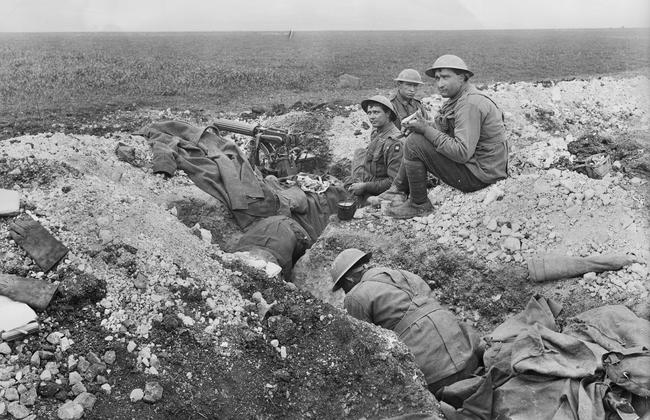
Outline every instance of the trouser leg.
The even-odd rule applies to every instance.
[[[405,169],[409,187],[409,199],[416,204],[421,204],[427,201],[427,190],[426,186],[427,178],[427,170],[424,164],[418,160],[410,160],[404,159],[402,165]]]
[[[472,377],[474,372],[476,371],[479,365],[478,359],[473,355],[472,358],[468,361],[466,366],[460,371],[447,377],[435,382],[428,385],[429,391],[435,395],[439,400],[441,396],[437,393],[444,387],[452,384],[459,381]]]
[[[435,146],[423,136],[419,134],[412,134],[406,139],[404,150],[404,160],[419,161],[424,164],[425,168],[435,176],[447,184],[464,192],[472,192],[483,188],[489,185],[476,178],[470,170],[464,165],[456,162],[436,151]]]
[[[362,182],[364,178],[364,173],[365,169],[364,167],[366,155],[366,150],[362,148],[359,148],[354,151],[352,160],[351,165],[351,176],[350,176],[352,183],[357,182]]]
[[[397,190],[403,192],[408,193],[409,189],[408,180],[406,176],[406,169],[404,165],[404,161],[402,158],[402,162],[395,178],[393,181],[392,186],[396,187]]]

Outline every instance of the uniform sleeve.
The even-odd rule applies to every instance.
[[[456,109],[455,116],[455,120],[454,137],[448,135],[431,126],[427,127],[425,131],[424,136],[435,146],[437,151],[452,160],[459,163],[466,163],[473,156],[480,136],[481,124],[481,113],[477,104],[470,103],[469,101],[465,101]]]
[[[431,296],[432,290],[428,284],[419,276],[413,273],[403,270],[399,270],[405,277],[410,288],[414,295],[420,295]]]
[[[152,148],[153,155],[152,158],[152,171],[157,174],[160,173],[170,177],[174,176],[177,169],[177,163],[176,161],[177,151],[176,143],[173,142],[169,144],[162,141],[154,141]]]
[[[399,170],[401,164],[403,152],[403,146],[401,142],[397,140],[388,141],[387,147],[384,153],[384,162],[387,172],[387,177],[379,179],[375,181],[367,182],[365,188],[365,192],[372,195],[378,195],[389,189]]]
[[[354,150],[351,165],[351,174],[350,178],[351,180],[350,184],[357,182],[362,182],[364,178],[364,167],[366,158],[367,150],[366,148],[358,148]]]
[[[407,111],[406,111],[401,103],[394,98],[390,101],[393,106],[394,110],[396,114],[396,118],[393,122],[398,129],[401,129],[401,120],[407,116]]]
[[[357,319],[371,323],[373,322],[371,314],[369,308],[365,308],[363,304],[357,299],[353,295],[347,294],[344,300],[344,307],[349,315]]]

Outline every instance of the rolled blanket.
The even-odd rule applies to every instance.
[[[589,272],[599,272],[617,270],[627,265],[638,262],[637,258],[633,255],[629,254],[612,254],[598,255],[586,257],[577,257],[554,254],[535,255],[527,261],[529,274],[529,278],[535,282],[540,282],[580,276]]]

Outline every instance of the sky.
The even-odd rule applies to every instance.
[[[352,30],[428,30],[573,28],[650,27],[650,0],[387,0],[124,0],[0,0],[0,32],[173,31],[223,31]]]

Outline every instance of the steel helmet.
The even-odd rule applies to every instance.
[[[434,77],[435,70],[446,68],[453,69],[462,70],[468,73],[470,77],[473,76],[473,72],[469,70],[467,65],[462,59],[455,55],[447,54],[439,57],[430,68],[425,71],[425,75],[426,74],[431,77]]]
[[[374,102],[383,105],[389,109],[392,113],[391,118],[391,122],[397,118],[397,113],[396,113],[392,104],[385,96],[380,95],[376,95],[362,101],[361,104],[362,109],[366,112],[369,105]]]
[[[423,84],[421,77],[418,71],[413,69],[403,69],[399,74],[394,80],[400,82],[406,82],[419,84]]]
[[[334,260],[330,272],[334,285],[333,283],[332,291],[337,291],[340,287],[340,281],[342,278],[352,267],[358,263],[364,263],[369,261],[372,255],[371,253],[367,253],[355,248],[344,249]]]

